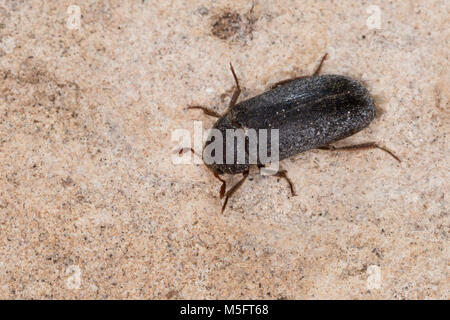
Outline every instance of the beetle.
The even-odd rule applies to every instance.
[[[268,91],[249,99],[237,103],[241,90],[238,79],[231,63],[230,67],[235,83],[235,87],[227,111],[222,115],[207,107],[195,105],[186,107],[190,109],[200,109],[207,115],[218,118],[212,129],[218,129],[225,136],[227,129],[279,129],[279,161],[311,149],[333,150],[351,150],[377,148],[387,152],[398,161],[402,161],[392,151],[374,142],[370,142],[354,145],[339,147],[335,147],[330,144],[354,134],[368,126],[375,116],[375,104],[369,92],[360,81],[344,76],[331,74],[319,75],[322,65],[328,54],[325,54],[320,61],[319,65],[311,76],[304,76],[288,79],[275,83]],[[236,161],[238,154],[238,148],[232,145],[232,150],[226,149],[230,147],[223,142],[223,147],[234,155],[232,163],[224,161],[209,163],[205,163],[214,176],[222,182],[219,195],[221,199],[225,196],[221,212],[223,213],[230,198],[248,177],[250,168],[253,164],[249,162],[249,151],[246,139],[245,161],[240,163]],[[243,174],[243,178],[226,192],[226,181],[220,177],[221,174]],[[280,170],[274,175],[285,179],[288,183],[293,197],[295,194],[293,184],[287,175],[286,170]],[[267,164],[260,158],[258,153],[256,165],[260,168]],[[203,150],[212,142],[211,135],[206,141]],[[179,151],[189,150],[195,153],[192,148],[185,148]]]

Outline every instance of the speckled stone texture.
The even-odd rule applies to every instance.
[[[450,6],[448,0],[412,1],[256,1],[252,11],[250,1],[42,1],[0,1],[0,298],[89,299],[275,298],[298,299],[330,298],[361,299],[449,299],[449,127],[449,70]],[[380,150],[352,152],[309,151],[281,162],[296,186],[298,196],[291,198],[286,181],[254,173],[231,200],[224,214],[220,215],[219,183],[203,165],[173,165],[172,158],[177,142],[171,139],[173,130],[185,128],[193,133],[193,120],[202,120],[205,130],[216,121],[198,111],[185,111],[187,104],[208,105],[220,113],[226,108],[234,82],[227,63],[232,61],[243,88],[242,100],[264,92],[270,84],[294,76],[311,74],[325,51],[329,56],[321,72],[346,75],[363,81],[374,96],[380,113],[368,128],[336,145],[376,141],[393,150],[404,161],[400,164]],[[81,17],[79,28],[74,27],[76,11],[71,5],[79,5]],[[226,177],[233,184],[240,176]]]

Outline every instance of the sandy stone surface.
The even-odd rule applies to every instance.
[[[375,299],[449,299],[449,198],[450,186],[449,101],[450,3],[445,0],[415,1],[256,1],[252,11],[250,1],[24,1],[0,1],[0,298],[97,298],[170,299],[213,298],[312,299],[316,298]],[[343,74],[362,80],[376,98],[381,113],[368,128],[337,145],[376,141],[394,151],[403,160],[401,164],[380,150],[352,152],[309,151],[280,163],[296,185],[298,195],[292,198],[284,180],[254,174],[234,196],[224,214],[220,214],[221,202],[218,196],[220,184],[203,165],[173,165],[172,158],[177,142],[171,140],[174,129],[186,129],[193,133],[193,120],[202,120],[206,130],[215,120],[197,111],[184,110],[188,104],[207,105],[221,113],[226,108],[234,82],[227,65],[231,60],[242,83],[242,99],[264,92],[271,83],[294,76],[311,74],[324,52],[330,55],[321,72]],[[226,177],[233,184],[240,177]]]

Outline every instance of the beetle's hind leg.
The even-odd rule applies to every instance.
[[[352,151],[362,149],[372,149],[376,148],[382,150],[390,155],[396,160],[399,162],[401,162],[400,158],[397,156],[390,150],[385,147],[379,145],[375,142],[366,142],[368,143],[364,143],[355,145],[336,147],[329,145],[317,148],[322,150],[337,151],[335,150]]]
[[[291,193],[291,196],[295,196],[297,195],[295,192],[294,185],[293,183],[287,175],[287,171],[285,170],[279,170],[278,172],[273,175],[280,178],[281,178],[287,181],[288,182]],[[259,164],[258,167],[260,171],[263,166],[265,165]]]
[[[225,209],[229,199],[236,191],[240,188],[247,178],[249,174],[249,171],[245,171],[241,180],[234,185],[231,189],[226,192],[225,196],[225,200],[222,207],[221,212],[222,213],[223,213]]]
[[[294,186],[292,182],[288,176],[287,175],[287,171],[285,170],[280,170],[274,175],[276,176],[285,179],[288,183],[291,191],[291,195],[294,196],[296,196],[295,189],[294,191]]]
[[[271,89],[273,89],[277,87],[288,83],[292,81],[304,78],[306,78],[311,77],[309,76],[298,76],[300,77],[295,77],[283,80],[275,83],[276,84],[271,85]],[[324,62],[328,55],[329,54],[325,53],[321,60],[319,64],[311,76],[314,76],[317,76],[319,73],[321,69]]]

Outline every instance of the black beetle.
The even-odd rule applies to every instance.
[[[336,150],[348,150],[378,148],[387,152],[398,161],[401,160],[389,150],[373,142],[343,147],[334,147],[329,144],[352,135],[368,126],[375,116],[375,105],[367,89],[359,81],[340,75],[318,75],[327,54],[325,54],[312,76],[305,76],[284,80],[273,85],[269,91],[236,104],[238,98],[241,91],[238,79],[230,62],[230,68],[236,84],[228,109],[223,115],[202,106],[189,106],[188,109],[201,109],[205,114],[219,118],[213,128],[222,131],[225,137],[226,129],[279,129],[279,161],[286,158],[311,149]],[[217,179],[221,180],[220,198],[226,197],[222,208],[223,212],[230,197],[243,183],[248,176],[251,163],[249,162],[248,145],[245,147],[245,163],[232,162],[212,163],[207,165]],[[226,188],[226,182],[218,175],[243,173],[243,178],[229,190],[225,194]],[[285,170],[280,170],[274,175],[284,178],[289,184],[292,195],[295,195],[293,185],[287,175]],[[260,169],[266,164],[257,156],[257,164]],[[236,161],[238,149],[233,146],[234,150],[230,150],[235,156]],[[211,142],[210,136],[205,143],[204,150]],[[192,148],[186,148],[193,152]]]

